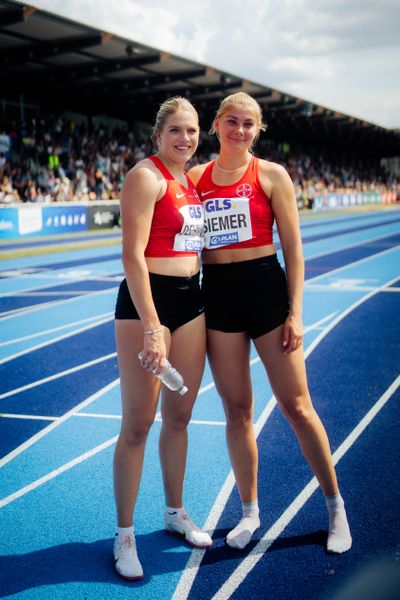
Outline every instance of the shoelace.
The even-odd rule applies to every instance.
[[[182,520],[183,520],[187,521],[190,526],[196,531],[200,531],[200,530],[193,522],[188,516],[186,513],[184,513],[180,516],[182,516]]]
[[[128,535],[125,535],[119,545],[119,553],[125,557],[128,555],[130,555],[135,551],[136,547],[135,541],[133,537]]]

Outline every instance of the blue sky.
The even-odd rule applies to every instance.
[[[186,2],[179,0],[120,0],[113,2],[106,0],[31,0],[35,6],[154,47],[174,53],[289,93],[350,115],[367,120],[388,128],[400,128],[400,2],[396,0],[330,0],[193,0]]]

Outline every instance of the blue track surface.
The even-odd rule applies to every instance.
[[[400,412],[399,407],[400,251],[399,210],[367,212],[308,220],[301,224],[306,266],[304,325],[308,376],[313,399],[328,432],[353,533],[353,550],[336,557],[325,553],[327,519],[323,496],[315,485],[290,427],[274,403],[268,380],[254,350],[251,355],[255,406],[254,417],[260,455],[259,485],[262,526],[247,549],[235,552],[224,544],[225,535],[240,517],[239,497],[231,479],[229,460],[225,446],[224,415],[207,364],[191,424],[184,502],[195,521],[213,531],[214,546],[206,552],[190,549],[163,532],[162,514],[164,505],[157,446],[160,423],[157,419],[150,434],[135,520],[139,553],[146,572],[142,583],[128,584],[115,577],[111,556],[115,519],[112,485],[112,458],[121,415],[113,326],[113,313],[117,288],[122,275],[120,256],[113,247],[81,250],[22,257],[2,261],[0,283],[0,499],[0,597],[29,600],[120,600],[135,597],[154,600],[263,599],[284,600],[334,600],[339,591],[378,559],[398,565],[399,539]]]
[[[14,242],[10,241],[1,243],[0,247],[0,251],[18,250],[22,248],[30,248],[50,246],[67,244],[71,244],[71,238],[66,235],[65,236],[57,237],[56,242],[54,238],[40,239],[32,239],[21,244],[21,241]],[[75,243],[93,241],[97,241],[119,239],[121,234],[119,230],[115,232],[107,232],[101,233],[99,232],[91,234],[87,232],[85,235],[78,235],[74,236]]]

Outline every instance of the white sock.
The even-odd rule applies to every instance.
[[[343,500],[339,492],[336,496],[331,496],[325,497],[327,507],[329,515],[329,530],[327,544],[327,549],[329,552],[342,553],[350,549],[352,544],[352,539]]]
[[[134,536],[134,531],[133,526],[129,526],[131,527],[117,527],[116,530],[116,535],[120,535],[122,536],[126,535],[130,535]]]
[[[165,509],[166,513],[170,515],[171,516],[180,514],[180,513],[183,509],[182,507],[178,508],[166,506]]]
[[[231,547],[241,549],[245,548],[251,540],[253,534],[260,526],[258,501],[256,500],[251,502],[242,503],[243,516],[238,525],[233,530],[228,533],[226,540],[227,544]]]

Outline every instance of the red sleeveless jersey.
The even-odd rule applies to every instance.
[[[151,227],[149,239],[145,251],[145,257],[163,257],[190,256],[198,254],[204,246],[204,212],[194,185],[188,177],[189,188],[187,188],[177,181],[157,156],[150,156],[149,158],[161,172],[167,182],[167,188],[163,197],[156,202]]]
[[[212,179],[212,171],[215,161],[211,162],[206,168],[198,182],[196,187],[203,205],[205,222],[205,249],[215,249],[250,248],[273,244],[272,230],[274,219],[270,200],[262,188],[259,179],[259,159],[252,157],[244,175],[237,183],[226,185],[216,185]]]

